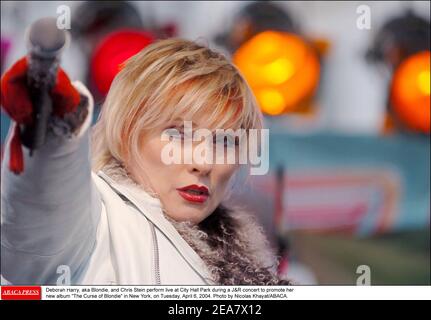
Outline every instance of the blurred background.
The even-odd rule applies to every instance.
[[[31,23],[44,16],[58,16],[66,28],[70,26],[72,41],[62,57],[62,66],[73,80],[81,80],[89,87],[95,98],[99,110],[120,63],[157,39],[177,36],[204,43],[228,56],[239,68],[251,86],[265,116],[266,127],[270,129],[270,172],[264,176],[251,176],[247,185],[239,185],[236,196],[254,213],[267,232],[272,244],[282,258],[278,273],[300,284],[364,284],[364,274],[372,285],[397,284],[430,285],[430,1],[340,1],[334,2],[312,1],[159,1],[132,2],[124,1],[37,1],[1,1],[1,73],[26,53],[25,30]],[[9,127],[9,118],[1,113],[1,142],[3,147]]]

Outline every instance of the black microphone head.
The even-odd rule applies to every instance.
[[[43,18],[36,21],[31,25],[28,34],[28,43],[30,54],[38,56],[42,58],[54,58],[59,55],[62,50],[66,45],[67,40],[67,36],[66,31],[62,29],[58,29],[56,19],[57,18],[47,17],[48,18]]]

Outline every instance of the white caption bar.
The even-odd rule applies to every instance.
[[[354,300],[359,299],[384,300],[388,299],[392,300],[431,299],[431,286],[425,286],[265,286],[151,286],[42,286],[42,300],[86,300],[90,299],[99,300],[162,300],[166,299],[183,300],[230,300],[234,299],[249,300],[322,300]]]

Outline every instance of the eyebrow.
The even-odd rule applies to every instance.
[[[198,125],[194,122],[190,120],[185,120],[182,118],[177,118],[171,121],[174,123],[182,122],[180,123],[184,124],[184,121],[190,121],[192,122],[192,126],[196,126]]]
[[[191,120],[184,120],[183,118],[179,118],[179,117],[172,120],[172,123],[179,123],[183,124],[180,126],[184,128],[184,121],[191,121],[193,129],[193,132],[200,128],[198,124]],[[210,130],[212,135],[214,135],[216,134],[216,130],[221,128],[216,128],[212,130],[208,128],[206,128]],[[227,133],[225,134],[228,135],[232,136],[231,134]],[[232,129],[235,131],[238,129]],[[228,129],[223,129],[226,130]]]

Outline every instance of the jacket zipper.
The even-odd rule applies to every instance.
[[[153,243],[153,257],[154,255],[153,271],[155,279],[156,285],[161,285],[160,274],[159,250],[158,246],[158,242],[154,225],[150,220],[149,222]],[[124,195],[118,192],[117,193],[125,202],[129,203],[133,206],[139,211],[141,210],[131,201]]]
[[[153,270],[154,272],[156,285],[160,285],[161,284],[160,275],[160,271],[159,252],[158,243],[155,229],[154,225],[150,221],[150,227],[153,240],[153,249],[154,261]]]
[[[159,253],[158,242],[156,234],[155,227],[152,221],[148,221],[149,223],[153,241],[153,250],[154,260],[153,269],[156,285],[161,285],[160,274],[160,268]],[[120,197],[124,201],[129,203],[135,207],[139,212],[142,212],[139,207],[135,205],[135,203],[131,201],[128,197],[121,192],[114,186],[113,186],[110,178],[102,171],[100,175],[98,172],[99,177],[103,179]]]

